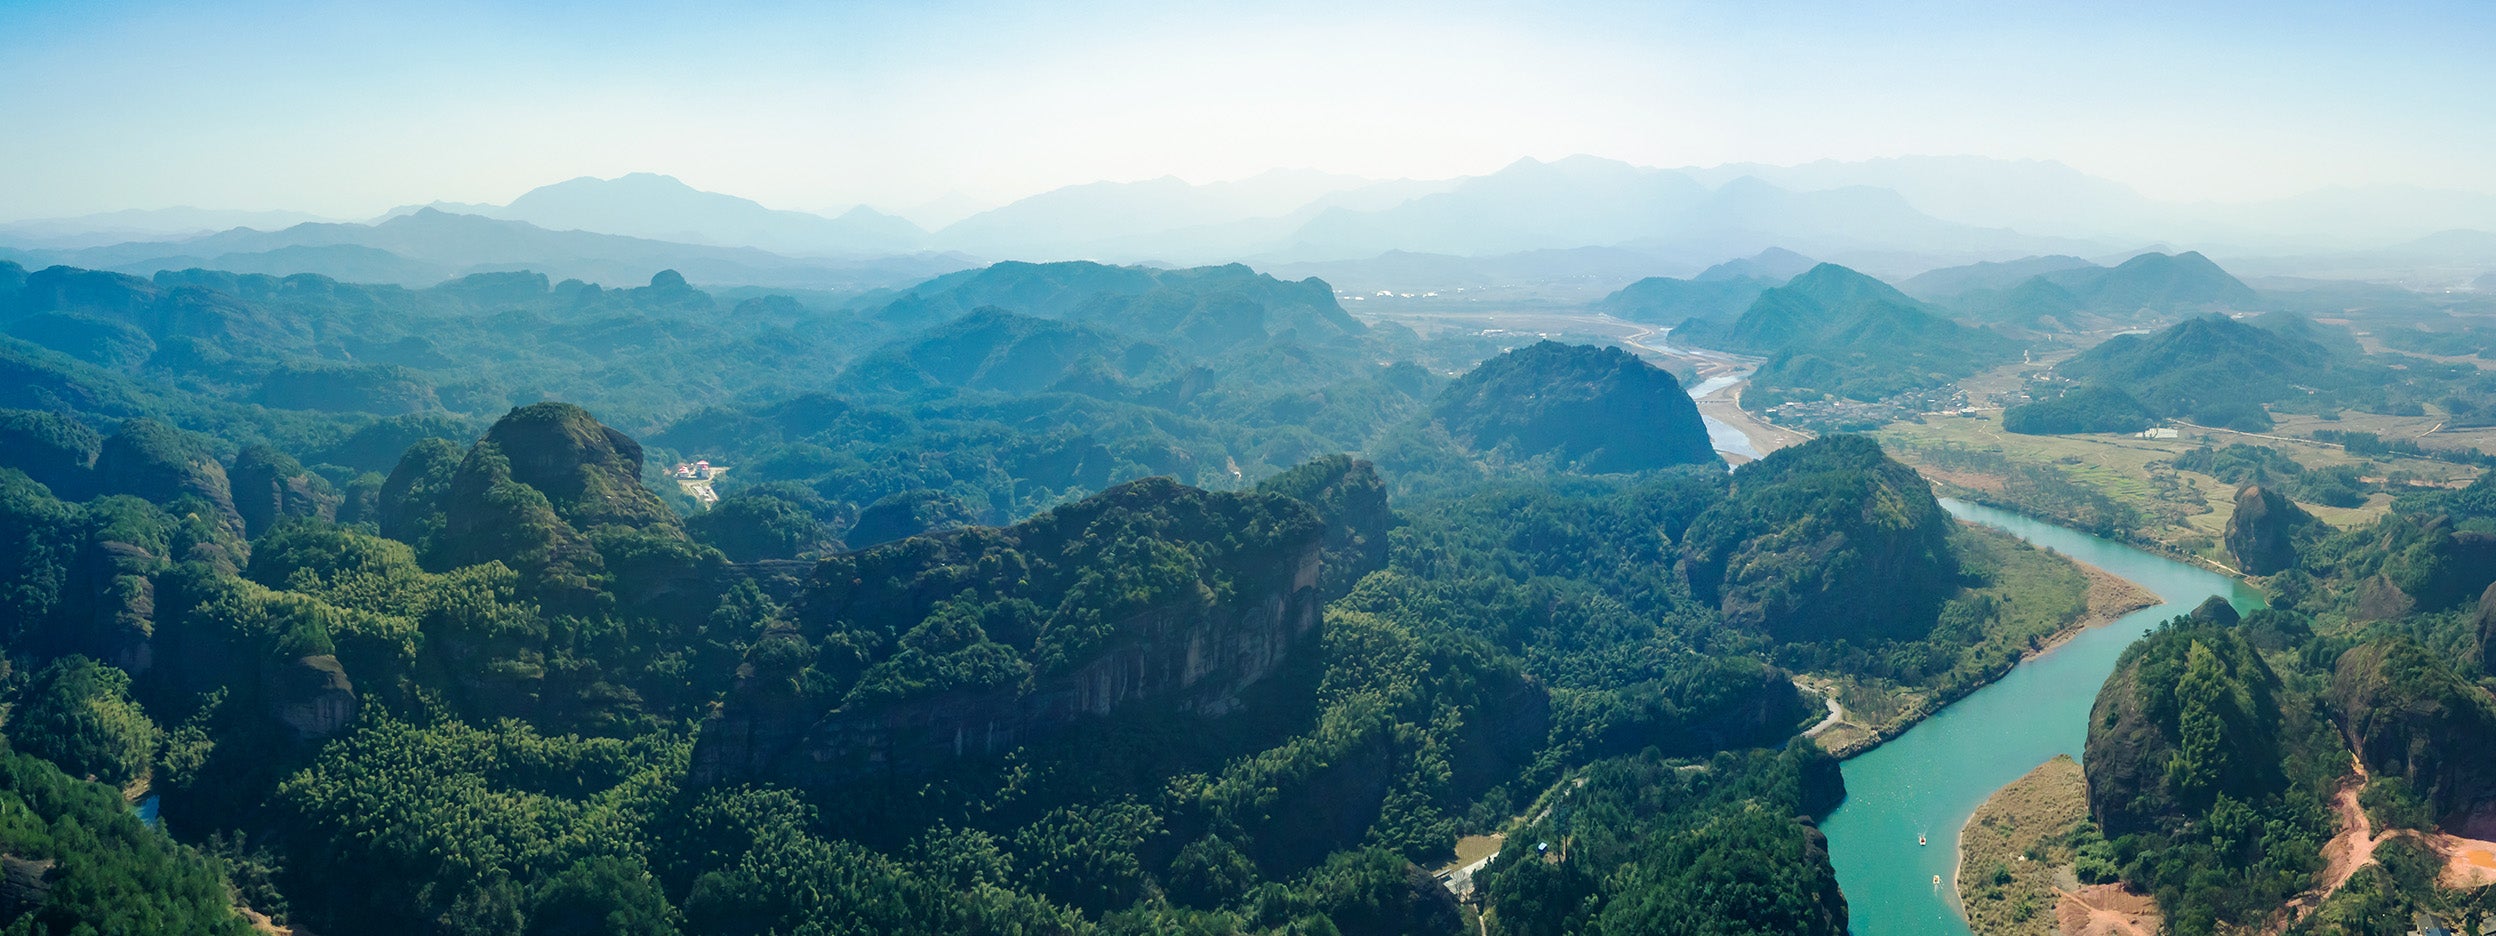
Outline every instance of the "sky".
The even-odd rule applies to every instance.
[[[653,171],[785,209],[906,208],[954,193],[994,204],[1066,184],[1174,176],[1205,183],[1290,166],[1390,179],[1482,174],[1519,159],[1588,153],[1656,167],[1952,154],[2053,159],[2168,201],[2252,201],[2337,186],[2409,185],[2496,192],[2496,3],[2083,3],[1764,0],[1736,3],[930,3],[185,3],[108,0],[0,0],[0,221],[168,206],[296,210],[349,219],[432,200],[498,203],[560,179]]]

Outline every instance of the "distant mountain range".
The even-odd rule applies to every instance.
[[[1242,180],[1198,185],[1174,178],[1073,185],[965,216],[959,199],[922,206],[913,213],[950,222],[934,230],[865,206],[824,214],[778,209],[649,173],[569,180],[532,190],[503,205],[439,203],[396,209],[370,224],[310,223],[304,215],[174,209],[0,224],[0,254],[30,264],[57,262],[133,271],[155,260],[416,284],[493,265],[568,263],[563,273],[637,281],[666,266],[700,282],[787,286],[856,283],[874,258],[909,256],[1032,260],[1095,259],[1165,266],[1232,262],[1319,276],[1353,291],[1517,288],[1591,300],[1639,278],[1687,273],[1722,259],[1777,247],[1897,279],[1968,264],[2013,264],[1908,284],[1918,297],[2013,289],[2073,258],[2107,256],[2147,242],[2202,245],[2245,274],[2367,278],[2425,286],[2462,286],[2496,266],[2496,196],[2397,188],[2335,190],[2251,205],[2171,205],[2053,162],[1944,156],[1660,170],[1581,154],[1549,162],[1525,159],[1486,175],[1439,180],[1380,180],[1303,170],[1275,170]],[[488,256],[406,239],[394,224],[427,214],[530,225],[532,253]],[[511,229],[474,228],[496,245],[513,246]],[[594,235],[630,240],[592,245]]]
[[[2018,355],[2017,345],[1993,330],[1967,326],[1877,279],[1836,264],[1823,263],[1759,293],[1736,314],[1695,317],[1678,324],[1670,334],[1674,344],[1759,355],[1767,361],[1751,375],[1751,390],[1741,399],[1746,408],[1762,409],[1787,401],[1821,399],[1825,394],[1867,402],[1937,386]],[[1720,283],[1766,283],[1743,275],[1738,278],[1691,281],[1694,287]]]
[[[863,256],[913,252],[925,248],[928,233],[909,221],[860,206],[834,217],[768,208],[748,199],[698,190],[668,176],[638,172],[611,180],[584,177],[534,189],[504,206],[461,206],[461,213],[526,222],[548,230],[596,232],[691,244],[750,247],[793,256]]]
[[[2138,254],[2110,268],[2070,256],[2049,256],[1928,271],[1900,284],[1905,292],[1936,303],[1967,319],[2027,328],[2071,326],[2076,315],[2087,315],[2119,323],[2207,311],[2251,310],[2258,304],[2256,291],[2199,253],[2188,251],[2176,254],[2153,252]]]
[[[527,223],[423,208],[373,224],[318,222],[265,231],[243,228],[177,241],[136,242],[69,250],[0,250],[0,256],[31,268],[58,264],[146,276],[158,271],[197,268],[278,275],[315,273],[346,281],[426,286],[471,273],[530,269],[555,278],[614,284],[642,282],[661,269],[676,269],[695,282],[850,291],[901,285],[978,264],[958,255],[928,253],[863,259],[800,259],[753,248],[700,245],[573,230],[555,231]]]

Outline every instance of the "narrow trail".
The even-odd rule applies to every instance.
[[[1832,693],[1823,697],[1827,708],[1827,716],[1802,733],[1806,737],[1814,737],[1843,722],[1845,717],[1845,711]]]
[[[2059,898],[2056,909],[2057,922],[2063,936],[2158,936],[2163,922],[2150,898],[2124,891],[2120,885],[2105,884],[2084,887],[2074,890],[2054,889]]]
[[[2352,772],[2341,783],[2333,798],[2333,810],[2340,820],[2341,830],[2322,847],[2325,864],[2318,885],[2292,899],[2263,931],[2267,934],[2281,933],[2310,914],[2350,879],[2361,868],[2373,862],[2376,849],[2385,841],[2405,833],[2398,829],[2377,836],[2361,804],[2361,795],[2370,778],[2361,760],[2352,755]]]

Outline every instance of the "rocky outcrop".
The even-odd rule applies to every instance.
[[[2082,762],[2087,775],[2091,816],[2109,837],[2170,826],[2200,815],[2223,793],[2241,802],[2257,802],[2286,788],[2287,774],[2283,764],[2281,684],[2258,653],[2234,628],[2186,617],[2129,646],[2093,704]]]
[[[74,581],[79,585],[73,606],[81,624],[73,638],[76,649],[135,676],[147,673],[154,665],[155,582],[151,576],[164,562],[142,545],[109,541],[92,543],[82,552]]]
[[[1386,486],[1371,463],[1336,454],[1312,461],[1261,483],[1258,490],[1294,498],[1310,506],[1328,526],[1323,542],[1324,562],[1323,592],[1329,600],[1347,594],[1363,575],[1386,567],[1388,558],[1388,531],[1391,523]]]
[[[2190,613],[2189,617],[2194,620],[2224,627],[2237,625],[2243,619],[2232,603],[2222,596],[2213,595],[2207,598]]]
[[[336,520],[341,499],[327,481],[307,471],[292,458],[267,446],[245,446],[228,473],[236,509],[248,536],[255,537],[286,519]]]
[[[428,566],[439,569],[500,561],[522,572],[528,594],[553,609],[584,609],[599,600],[601,574],[614,573],[617,599],[632,605],[681,595],[686,587],[709,580],[720,555],[692,543],[679,519],[640,481],[644,453],[635,441],[568,403],[542,403],[512,410],[464,453],[432,439],[412,446],[377,492],[376,507],[383,535],[416,544]],[[607,553],[612,551],[621,567],[611,567]]]
[[[199,497],[216,519],[238,534],[244,527],[234,507],[229,481],[222,466],[185,433],[162,422],[143,418],[129,420],[101,445],[95,467],[102,494],[128,494],[157,504],[168,504],[186,497]]]
[[[2225,531],[2224,542],[2242,570],[2251,575],[2268,575],[2298,567],[2298,545],[2321,526],[2320,521],[2283,495],[2258,483],[2240,489]]]
[[[13,854],[0,854],[0,917],[16,919],[39,910],[47,903],[52,884],[46,878],[57,862],[50,859],[33,860]]]
[[[639,527],[652,525],[675,526],[679,521],[657,496],[642,485],[643,449],[627,435],[600,423],[584,409],[568,403],[547,402],[513,409],[494,424],[482,440],[495,446],[508,461],[510,479],[540,491],[560,517],[580,530],[608,523]]]
[[[1591,473],[1630,472],[1681,464],[1720,464],[1695,404],[1674,376],[1619,348],[1568,345],[1546,341],[1486,361],[1441,392],[1430,413],[1454,440],[1476,452],[1513,461],[1550,457],[1557,467]]]
[[[960,499],[940,491],[922,489],[898,492],[882,498],[863,509],[842,539],[854,548],[863,548],[927,533],[953,529],[977,523],[979,512]]]
[[[334,737],[353,719],[359,701],[352,683],[335,656],[325,654],[302,657],[289,662],[268,661],[261,666],[261,692],[264,705],[272,716],[293,730],[298,741]]]
[[[2364,643],[2345,652],[2335,666],[2329,698],[2347,744],[2376,776],[2401,776],[2441,819],[2453,824],[2496,795],[2496,697],[2463,678],[2435,655],[2406,638],[2387,638]]]
[[[1717,604],[1729,624],[1793,642],[1920,636],[1933,625],[1940,604],[1957,589],[1957,565],[1948,543],[1952,522],[1920,475],[1886,456],[1875,442],[1863,436],[1829,436],[1777,452],[1734,473],[1732,496],[1701,514],[1681,540],[1681,562],[1696,597]]]
[[[2491,584],[2483,593],[2478,603],[2475,619],[2475,637],[2468,662],[2483,676],[2496,675],[2496,584]]]
[[[692,766],[698,784],[760,779],[817,789],[872,776],[918,773],[955,759],[996,754],[1043,739],[1077,722],[1137,708],[1212,717],[1235,711],[1250,688],[1275,674],[1319,621],[1323,525],[1303,504],[1270,495],[1212,493],[1147,478],[1005,529],[977,528],[918,537],[823,561],[799,603],[798,623],[766,637],[749,653],[727,702],[703,727]],[[848,681],[837,698],[809,694],[803,686]],[[928,636],[944,621],[945,639]]]

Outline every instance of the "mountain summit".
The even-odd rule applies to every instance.
[[[525,221],[550,230],[581,230],[687,243],[753,247],[793,255],[889,253],[923,246],[927,234],[910,222],[860,206],[836,218],[795,211],[770,209],[752,200],[697,189],[671,176],[636,172],[613,179],[582,177],[533,189],[500,208],[479,208],[474,212],[503,219]]]

